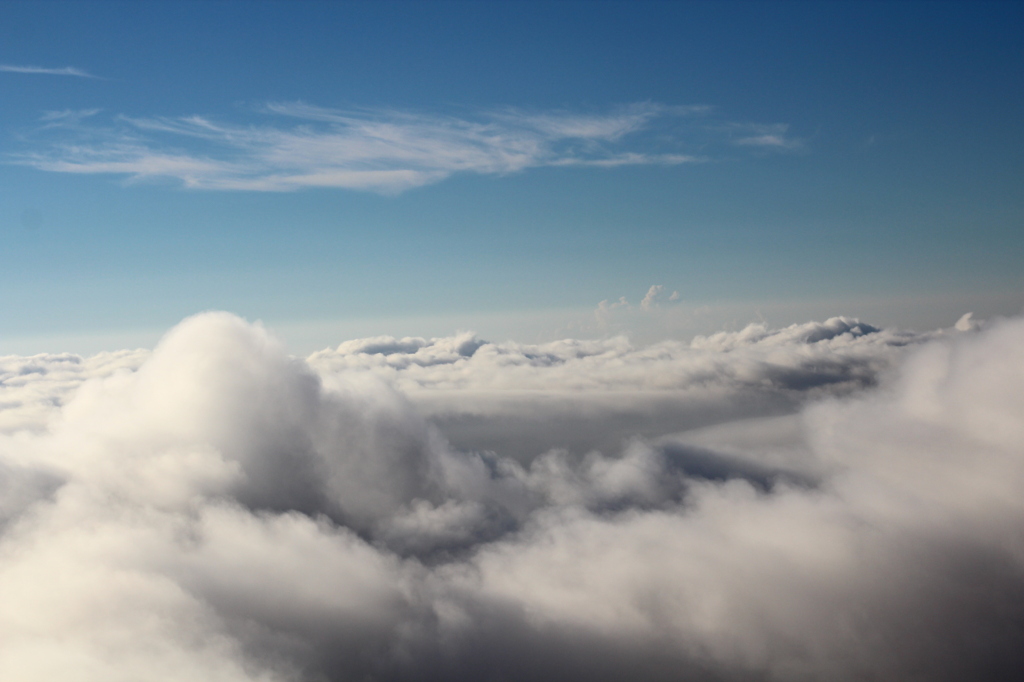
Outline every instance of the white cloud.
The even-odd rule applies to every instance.
[[[69,76],[89,78],[98,78],[81,69],[73,67],[55,68],[49,68],[34,66],[0,64],[0,72],[49,75]]]
[[[662,285],[652,285],[642,300],[640,305],[643,310],[649,310],[657,305],[656,300],[665,287]]]
[[[0,433],[10,433],[23,430],[37,431],[45,429],[49,420],[84,381],[107,377],[120,371],[133,371],[149,356],[148,351],[122,351],[111,353],[104,353],[88,358],[66,353],[29,356],[0,356]]]
[[[444,180],[455,173],[506,174],[537,167],[668,165],[703,162],[708,157],[686,153],[672,127],[709,113],[708,107],[672,107],[643,102],[600,114],[565,111],[528,112],[510,108],[466,113],[460,116],[388,109],[330,109],[299,102],[267,104],[259,112],[271,122],[250,125],[223,123],[201,116],[179,117],[116,117],[109,126],[68,126],[62,138],[55,130],[57,118],[38,132],[49,135],[44,146],[13,156],[14,161],[52,172],[126,175],[131,180],[172,179],[190,188],[214,190],[289,191],[310,187],[328,187],[394,193]]]
[[[736,124],[732,126],[734,134],[742,135],[732,140],[735,145],[781,150],[789,150],[801,148],[805,142],[788,135],[789,126],[785,124],[773,124],[769,125],[755,124]]]
[[[960,317],[954,326],[955,329],[959,331],[970,331],[978,329],[980,326],[979,322],[973,320],[973,313],[969,312]]]
[[[347,342],[336,348],[313,353],[307,360],[322,376],[355,372],[368,372],[399,388],[444,431],[458,448],[495,451],[522,461],[554,447],[565,447],[583,455],[588,449],[617,450],[625,439],[638,435],[652,437],[705,424],[790,411],[809,398],[824,395],[842,395],[875,383],[880,372],[898,360],[907,347],[927,341],[932,335],[880,330],[847,318],[835,318],[823,323],[810,323],[774,330],[757,323],[736,332],[635,346],[623,335],[596,341],[568,339],[544,344],[494,343],[479,341],[469,334],[441,339],[394,339],[386,337]],[[621,302],[604,305],[612,313],[629,304]]]
[[[606,300],[600,302],[594,313],[595,318],[601,330],[607,332],[616,327],[623,327],[624,318],[629,318],[637,313],[644,314],[651,314],[657,312],[660,307],[658,300],[664,290],[664,285],[651,285],[639,304],[639,309],[634,307],[625,296],[621,296],[618,301],[611,303]],[[678,292],[673,292],[668,298],[668,302],[676,302],[680,298]]]
[[[0,604],[0,678],[21,680],[171,680],[476,679],[495,674],[517,679],[1017,679],[1024,670],[1020,647],[1024,564],[1024,458],[1024,320],[998,321],[919,336],[878,329],[844,317],[772,330],[758,325],[693,340],[635,348],[622,338],[534,345],[485,343],[468,334],[439,339],[382,337],[353,341],[303,360],[289,357],[267,331],[225,314],[205,314],[183,322],[152,352],[125,352],[86,359],[62,355],[0,358]],[[497,429],[526,410],[534,419],[574,417],[578,428],[604,428],[615,404],[640,408],[625,425],[635,434],[653,417],[651,396],[683,401],[695,421],[669,420],[657,437],[632,438],[621,449],[540,451],[518,459],[505,455],[503,443],[532,434]],[[464,416],[475,406],[495,419],[477,424],[495,445],[477,452],[451,447],[443,420],[424,416],[425,394],[448,395]],[[750,405],[740,421],[724,421],[721,405]]]
[[[73,123],[77,123],[83,119],[99,114],[101,109],[92,108],[94,109],[49,111],[45,112],[40,116],[40,120],[48,122],[52,125],[67,125]]]

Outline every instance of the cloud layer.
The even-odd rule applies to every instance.
[[[73,117],[62,111],[66,125],[59,126],[51,115],[39,132],[45,146],[13,157],[14,161],[53,172],[124,175],[133,180],[172,179],[189,188],[213,190],[290,191],[302,188],[323,187],[393,193],[440,181],[456,173],[505,174],[543,166],[575,166],[672,165],[705,161],[708,142],[787,149],[796,144],[784,127],[734,123],[725,128],[708,123],[709,106],[667,106],[644,102],[601,113],[535,112],[507,109],[446,115],[400,110],[330,109],[302,103],[273,103],[262,107],[260,124],[226,124],[204,116],[143,118],[118,116],[108,125],[87,122],[97,111]],[[688,151],[686,141],[697,133],[704,139],[694,146],[706,150],[698,154]]]
[[[1024,506],[1018,493],[1024,480],[1024,320],[1010,320],[923,335],[899,334],[843,318],[773,330],[758,326],[675,344],[635,348],[623,339],[541,345],[491,344],[466,335],[443,339],[381,337],[349,342],[302,360],[290,357],[266,331],[225,313],[193,317],[172,330],[153,352],[127,352],[84,359],[64,355],[1,360],[0,530],[0,678],[23,680],[348,680],[517,679],[902,680],[1017,679],[1024,670]],[[605,441],[604,449],[521,447],[501,422],[542,425],[546,413],[570,419],[573,428],[602,430],[612,414],[637,437]],[[472,416],[480,448],[455,446],[458,419]],[[648,432],[652,404],[675,415]]]

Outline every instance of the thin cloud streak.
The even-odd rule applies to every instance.
[[[80,119],[69,120],[62,139],[54,139],[48,148],[19,154],[12,161],[52,172],[127,175],[130,181],[172,179],[189,188],[212,190],[289,191],[313,187],[338,188],[392,194],[441,181],[457,173],[500,175],[521,172],[529,168],[583,166],[610,168],[631,165],[675,165],[707,161],[708,157],[683,153],[675,136],[651,133],[709,113],[709,107],[672,107],[643,102],[602,114],[557,111],[536,113],[512,109],[478,112],[460,116],[393,110],[331,109],[298,102],[265,104],[258,112],[279,120],[267,125],[244,125],[219,122],[203,116],[173,117],[116,117],[111,126],[83,126]],[[40,130],[58,128],[61,121],[50,118]]]
[[[729,135],[732,145],[742,147],[755,148],[765,151],[781,152],[802,149],[805,144],[804,140],[790,135],[788,125],[781,123],[770,124],[748,123],[731,123],[720,130]]]
[[[52,68],[33,66],[26,66],[2,64],[0,67],[0,72],[65,76],[70,76],[88,78],[100,78],[96,76],[76,67]]]

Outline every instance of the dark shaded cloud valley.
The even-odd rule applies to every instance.
[[[261,681],[581,679],[804,680],[1017,680],[1024,670],[1024,319],[1006,319],[925,333],[880,329],[845,317],[775,329],[760,325],[683,341],[636,347],[624,337],[539,344],[491,343],[467,334],[437,339],[380,337],[346,342],[303,359],[291,357],[266,329],[225,313],[204,313],[181,322],[152,351],[0,357],[0,678],[7,680],[174,680]]]

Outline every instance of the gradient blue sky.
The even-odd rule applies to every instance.
[[[297,350],[312,350],[360,333],[441,334],[459,327],[532,340],[536,337],[609,333],[586,325],[599,301],[627,296],[635,313],[649,285],[664,285],[660,312],[677,311],[664,332],[681,334],[766,313],[777,324],[828,314],[860,315],[870,322],[918,327],[954,322],[961,313],[1013,314],[1024,304],[1024,3],[1013,3],[333,2],[2,2],[0,10],[0,352],[87,351],[146,343],[187,314],[223,308],[282,330]]]

